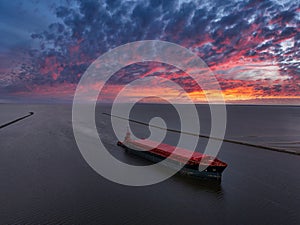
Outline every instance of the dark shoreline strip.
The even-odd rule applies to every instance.
[[[143,122],[125,118],[114,115],[112,115],[108,113],[101,113],[108,116],[114,117],[132,122],[143,125],[145,125],[157,128],[162,130],[166,130],[171,132],[187,134],[188,135],[197,136],[203,138],[208,138],[206,139],[212,138],[210,139],[226,142],[236,144],[253,147],[269,150],[274,151],[292,154],[296,155],[300,155],[300,153],[283,149],[267,146],[238,141],[237,140],[225,139],[220,138],[216,137],[211,137],[207,135],[197,134],[192,133],[183,131],[183,132],[173,129],[165,128],[167,129],[157,126],[148,124]]]
[[[33,112],[29,112],[29,114],[25,116],[18,118],[5,124],[1,125],[0,124],[0,129],[1,129],[10,125],[24,119],[33,115],[34,113]]]

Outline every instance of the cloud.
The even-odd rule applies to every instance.
[[[0,25],[4,31],[4,47],[23,46],[26,50],[26,56],[19,56],[14,59],[22,62],[26,58],[25,67],[16,71],[15,66],[9,71],[13,64],[6,64],[1,68],[0,85],[10,92],[21,90],[23,86],[29,91],[36,91],[40,85],[50,87],[68,84],[72,85],[77,83],[84,72],[97,57],[115,47],[132,41],[154,39],[174,42],[188,48],[200,56],[216,73],[223,89],[228,90],[230,86],[235,90],[240,90],[230,84],[243,82],[247,85],[252,84],[249,90],[259,90],[258,94],[262,96],[276,94],[291,96],[299,96],[299,70],[300,40],[299,31],[300,13],[297,1],[259,1],[255,0],[237,1],[132,1],[122,0],[111,1],[78,0],[74,1],[52,1],[48,4],[34,3],[24,4],[18,7],[26,11],[13,19],[9,19],[9,14],[3,16],[10,26]],[[110,81],[111,85],[123,85],[139,77],[150,76],[158,76],[167,77],[177,82],[190,92],[196,92],[197,88],[193,81],[180,71],[172,72],[173,68],[151,63],[130,66],[124,71],[117,73]],[[31,15],[22,29],[20,23],[24,15]],[[278,81],[285,81],[285,86],[276,86]],[[24,42],[28,42],[30,36],[32,44],[24,47]],[[264,88],[261,88],[261,80],[269,80],[263,84]],[[14,6],[7,2],[6,9]],[[34,8],[37,13],[33,13],[29,8]],[[8,37],[19,37],[17,41]],[[39,15],[46,15],[41,21]],[[36,21],[36,26],[32,25],[32,21]],[[31,35],[25,36],[29,30]],[[39,43],[38,49],[35,43]],[[17,82],[8,81],[13,79]]]

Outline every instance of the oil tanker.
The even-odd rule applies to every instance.
[[[194,178],[207,179],[212,179],[220,181],[222,177],[222,173],[227,166],[227,164],[218,159],[214,157],[197,152],[191,152],[190,150],[182,148],[177,148],[176,153],[172,154],[176,147],[174,146],[149,140],[132,140],[128,131],[123,142],[119,141],[117,144],[122,147],[128,152],[136,155],[156,163],[162,161],[162,165],[166,166],[173,169],[177,170],[180,168],[179,172],[180,174]],[[153,147],[150,146],[157,146]]]

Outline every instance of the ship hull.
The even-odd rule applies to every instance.
[[[198,166],[199,165],[192,166],[187,164],[183,166],[180,162],[173,160],[169,158],[165,158],[156,154],[152,153],[148,151],[138,151],[126,146],[121,142],[118,142],[118,145],[123,147],[128,153],[138,156],[152,162],[156,163],[160,162],[163,166],[179,171],[178,174],[182,175],[197,179],[209,179],[221,181],[222,175],[222,173],[225,168],[221,168],[209,166],[202,171],[199,171]]]

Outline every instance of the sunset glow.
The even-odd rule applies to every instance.
[[[1,25],[2,31],[0,46],[0,101],[29,101],[38,99],[40,101],[71,101],[77,84],[89,65],[101,55],[116,47],[133,41],[146,40],[159,40],[172,42],[187,48],[196,54],[207,64],[218,80],[226,102],[234,103],[249,102],[262,104],[276,98],[276,104],[299,104],[300,92],[300,27],[300,8],[296,1],[257,1],[253,0],[241,1],[208,1],[204,3],[200,1],[132,1],[119,1],[118,5],[107,1],[60,1],[52,0],[48,3],[36,2],[24,3],[13,1],[3,5],[0,10],[7,12]],[[169,79],[181,85],[195,102],[205,102],[205,95],[186,74],[174,67],[155,63],[144,63],[130,66],[116,73],[106,86],[100,99],[111,103],[117,94],[125,85],[138,78],[157,76]],[[176,99],[183,103],[180,93],[159,84],[150,84],[136,89],[124,97],[124,101],[145,97],[154,92],[168,99]],[[206,90],[207,95],[214,96],[217,90]],[[33,22],[40,18],[44,18],[38,22]]]

